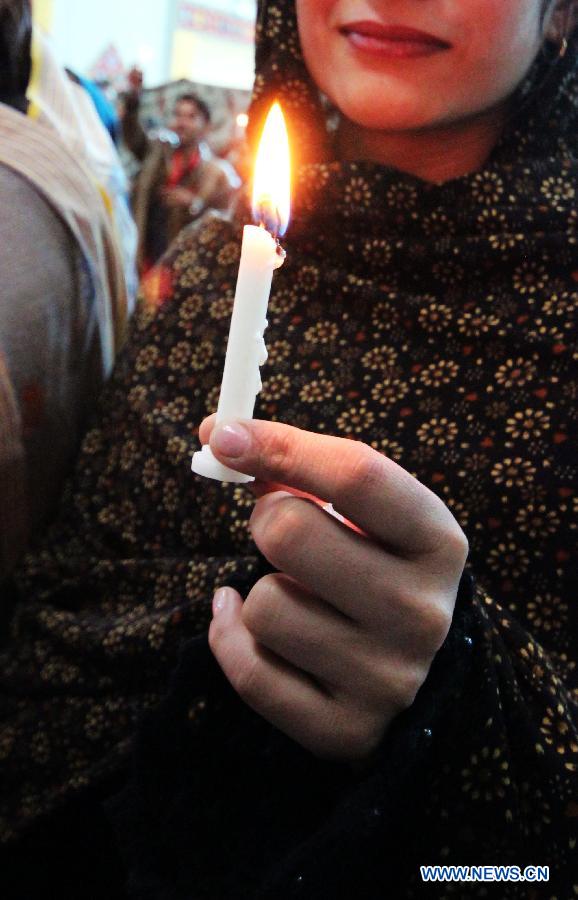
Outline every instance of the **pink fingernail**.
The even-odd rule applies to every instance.
[[[236,422],[231,424],[221,425],[216,426],[211,437],[211,443],[214,448],[223,455],[233,459],[239,458],[246,454],[250,445],[250,435],[246,428]]]
[[[214,616],[224,611],[232,600],[233,592],[229,587],[222,587],[215,592],[212,607]]]

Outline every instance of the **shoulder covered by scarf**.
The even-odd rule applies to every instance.
[[[189,473],[200,419],[216,408],[238,264],[242,214],[233,223],[214,217],[181,238],[148,279],[131,339],[103,400],[99,423],[87,435],[74,481],[50,536],[18,577],[22,599],[1,661],[0,752],[8,782],[2,798],[1,832],[6,840],[118,769],[127,759],[139,719],[149,710],[138,733],[131,783],[114,804],[137,896],[182,898],[307,897],[485,896],[486,886],[475,882],[422,887],[419,864],[550,866],[546,887],[502,883],[499,897],[571,897],[575,874],[578,749],[576,698],[576,355],[578,131],[576,45],[545,83],[539,63],[522,89],[524,108],[482,171],[436,187],[369,162],[326,162],[324,115],[300,60],[292,7],[272,2],[260,9],[254,121],[274,95],[281,98],[302,151],[285,266],[275,275],[267,333],[270,361],[264,369],[257,416],[365,441],[401,464],[442,497],[469,536],[474,590],[462,590],[451,633],[412,709],[398,718],[372,763],[360,772],[314,759],[240,704],[209,654],[205,635],[213,589],[227,582],[246,592],[266,569],[247,531],[252,499],[242,487],[202,481]]]

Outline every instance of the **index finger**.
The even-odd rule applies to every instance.
[[[210,446],[215,456],[227,466],[251,475],[261,481],[278,483],[329,500],[337,510],[381,542],[407,556],[427,554],[439,550],[441,537],[457,529],[455,520],[439,498],[396,463],[359,441],[312,433],[285,424],[255,420],[220,422],[210,433]]]
[[[295,496],[312,501],[341,520],[350,527],[356,530],[362,531],[352,522],[347,520],[334,510],[329,502],[305,490],[279,482],[262,481],[258,479],[245,485],[258,500],[267,494],[282,491],[291,493]],[[202,445],[209,444],[211,434],[216,424],[216,413],[214,413],[203,420],[199,428],[199,436]]]

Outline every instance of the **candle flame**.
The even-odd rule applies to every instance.
[[[287,129],[280,105],[277,101],[271,108],[267,117],[258,150],[255,166],[253,185],[253,215],[256,222],[263,225],[276,237],[284,234],[288,226],[290,213],[290,184],[291,178],[289,144]]]

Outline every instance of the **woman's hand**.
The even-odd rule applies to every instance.
[[[213,653],[241,698],[265,718],[316,755],[334,759],[361,760],[375,750],[393,717],[412,704],[450,627],[457,589],[468,552],[466,537],[442,501],[391,460],[359,442],[305,432],[293,427],[259,420],[215,427],[212,417],[201,426],[201,439],[225,465],[255,476],[259,497],[250,520],[256,546],[280,573],[265,576],[253,588],[245,601],[230,587],[217,592],[209,638]],[[309,497],[324,498],[350,521],[343,525]]]

